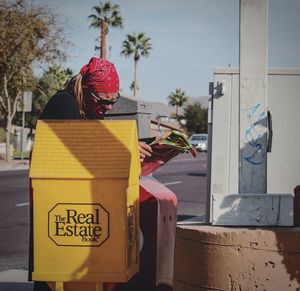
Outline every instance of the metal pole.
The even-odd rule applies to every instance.
[[[209,94],[210,96],[208,106],[208,136],[207,157],[207,181],[206,208],[206,212],[205,223],[209,224],[210,223],[212,222],[212,209],[211,188],[211,177],[212,147],[212,141],[213,119],[213,109],[214,87],[214,83],[210,81],[209,86]]]
[[[25,107],[23,104],[22,117],[22,123],[21,138],[21,148],[20,146],[21,152],[21,160],[23,160],[23,154],[24,150],[23,145],[24,139],[24,135],[25,119]]]

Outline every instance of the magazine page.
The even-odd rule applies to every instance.
[[[150,145],[152,149],[152,157],[146,157],[142,163],[142,167],[141,171],[142,176],[148,175],[159,168],[167,162],[174,158],[180,154],[189,152],[194,159],[196,156],[196,152],[194,148],[190,145],[188,141],[184,135],[176,131],[172,131],[171,133],[164,137],[162,137],[152,142]]]

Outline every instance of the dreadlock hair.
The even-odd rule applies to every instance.
[[[71,93],[75,96],[76,100],[81,116],[85,118],[85,114],[84,110],[85,106],[83,88],[83,78],[81,74],[79,73],[66,82],[66,83],[63,87],[63,89]]]

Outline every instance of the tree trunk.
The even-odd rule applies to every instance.
[[[178,105],[176,105],[176,119],[178,116]]]
[[[100,58],[107,59],[106,52],[106,34],[107,26],[105,21],[102,21],[101,28],[100,45]]]
[[[6,135],[6,162],[10,163],[12,159],[11,150],[10,142],[10,138],[12,127],[12,122],[11,118],[7,118]]]
[[[135,61],[134,66],[134,91],[133,96],[136,97],[137,95],[137,61]]]

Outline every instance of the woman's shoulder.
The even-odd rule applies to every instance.
[[[41,115],[40,114],[40,119],[82,119],[82,116],[80,114],[77,103],[75,97],[69,92],[64,90],[60,90],[62,91],[58,91],[55,95],[53,95],[46,105]]]
[[[61,91],[57,91],[50,99],[49,102],[55,102],[64,103],[69,102],[74,103],[72,102],[76,103],[75,97],[69,92],[65,90],[59,90]]]

